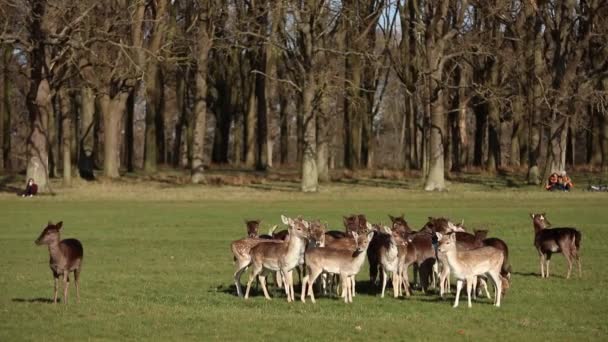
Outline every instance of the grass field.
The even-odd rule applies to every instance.
[[[449,193],[429,193],[372,187],[340,185],[325,187],[320,194],[308,195],[295,192],[226,187],[118,186],[99,184],[84,189],[59,191],[57,196],[26,199],[0,193],[0,341],[37,340],[318,340],[356,340],[384,338],[388,340],[432,340],[497,338],[507,340],[603,340],[607,339],[608,247],[603,238],[608,220],[608,196],[604,193],[545,193],[535,188],[488,192],[469,185],[454,186]],[[417,292],[409,299],[381,298],[366,286],[367,265],[359,275],[359,292],[350,306],[337,299],[320,298],[316,304],[286,303],[283,292],[273,291],[274,300],[267,302],[259,291],[248,302],[236,297],[232,283],[233,265],[228,243],[244,235],[243,218],[262,218],[264,228],[279,222],[279,214],[323,219],[333,228],[341,229],[341,215],[363,212],[374,222],[388,222],[387,214],[405,214],[412,227],[421,227],[428,216],[447,216],[455,220],[464,219],[469,229],[484,227],[490,229],[490,235],[502,238],[509,243],[514,274],[512,286],[501,308],[495,308],[486,300],[475,301],[469,310],[464,301],[458,309],[451,308],[453,297],[443,301],[436,294],[425,295]],[[33,242],[48,220],[64,220],[63,238],[76,237],[82,241],[85,251],[80,305],[72,302],[67,306],[50,304],[53,283],[46,248],[35,246]],[[583,231],[582,254],[584,278],[565,279],[566,263],[561,255],[555,255],[551,266],[553,278],[540,280],[538,258],[533,246],[533,229],[528,213],[532,211],[545,211],[554,225],[574,225]]]

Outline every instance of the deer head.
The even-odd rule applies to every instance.
[[[296,236],[303,239],[309,239],[309,233],[310,223],[300,218],[294,219],[281,215],[282,222],[288,226],[289,234]]]
[[[35,241],[35,245],[41,245],[45,244],[48,245],[60,242],[60,231],[62,227],[63,222],[61,221],[55,224],[49,221],[47,226],[43,230],[40,235]]]
[[[404,233],[408,233],[412,231],[407,222],[404,218],[404,214],[402,214],[402,215],[398,217],[393,217],[392,215],[388,215],[391,220],[392,224],[392,229],[400,231]]]
[[[530,215],[533,221],[535,227],[540,227],[538,228],[543,229],[551,226],[551,223],[547,220],[546,215],[545,213],[541,213],[533,214],[535,213],[530,213]]]
[[[439,243],[438,251],[444,253],[446,253],[456,248],[456,234],[452,233],[444,234],[437,232],[437,236]]]
[[[261,222],[261,220],[247,220],[245,222],[247,229],[247,234],[249,238],[254,238],[258,236],[259,226]]]

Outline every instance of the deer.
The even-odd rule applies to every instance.
[[[233,276],[238,297],[243,297],[243,294],[240,282],[241,277],[243,272],[245,272],[251,263],[251,257],[250,252],[253,247],[262,242],[269,243],[279,243],[280,241],[262,238],[257,236],[257,225],[259,225],[259,220],[257,224],[249,223],[255,221],[246,221],[248,237],[241,239],[232,241],[230,247],[234,257],[234,261],[236,265],[236,270]],[[250,230],[250,227],[256,227],[254,235]],[[276,229],[276,224],[272,229],[272,230]]]
[[[464,250],[470,250],[484,246],[483,241],[487,235],[487,231],[483,230],[475,231],[475,235],[462,231],[458,231],[454,232],[459,249]],[[437,273],[439,280],[440,296],[443,297],[446,292],[449,292],[450,286],[450,269],[447,263],[447,260],[445,255],[441,253],[437,253],[437,258],[438,262],[434,265],[438,266],[433,271]],[[482,287],[485,287],[486,293],[489,297],[489,293],[487,289],[487,284],[482,279]],[[462,229],[462,224],[458,226]],[[445,230],[442,234],[446,234]],[[476,292],[474,292],[475,297]]]
[[[318,276],[324,272],[336,274],[340,275],[345,303],[352,303],[354,285],[356,273],[357,275],[365,259],[367,249],[374,234],[373,230],[360,235],[354,231],[351,234],[355,242],[355,250],[339,249],[324,247],[317,248],[306,251],[305,258],[307,271],[302,288],[301,297],[302,302],[305,302],[306,292],[307,289],[312,302],[315,303],[313,285]]]
[[[394,230],[387,226],[383,226],[385,233],[378,233],[377,231],[372,240],[380,241],[379,242],[380,247],[378,249],[379,260],[382,270],[382,287],[381,298],[384,298],[387,281],[390,272],[392,279],[393,293],[395,298],[399,298],[402,283],[401,278],[400,255],[407,253],[407,249],[402,247],[407,247],[407,242],[398,230]],[[377,236],[381,237],[376,240]],[[405,293],[409,293],[408,289]]]
[[[535,233],[534,244],[539,254],[541,269],[541,278],[549,278],[549,265],[552,254],[561,252],[565,257],[568,264],[568,269],[566,278],[570,279],[573,261],[577,261],[579,277],[582,277],[582,268],[579,254],[582,235],[578,229],[570,227],[556,228],[547,228],[551,226],[544,213],[536,214],[530,214],[532,219]]]
[[[444,238],[442,233],[436,233],[439,240],[438,252],[445,254],[447,263],[457,280],[457,289],[455,301],[453,307],[458,307],[460,294],[464,280],[467,284],[468,307],[472,308],[471,299],[471,293],[478,276],[485,275],[490,277],[494,283],[495,287],[495,300],[494,305],[500,308],[502,282],[500,276],[500,272],[502,265],[504,256],[502,252],[494,247],[486,246],[470,250],[461,250],[457,245],[456,235],[453,233],[449,233]]]
[[[382,245],[381,241],[379,240],[384,234],[376,234],[372,240],[368,249],[369,275],[370,280],[370,284],[374,286],[377,284],[378,273],[381,268],[379,257],[379,250]],[[388,215],[392,222],[390,229],[398,234],[400,234],[403,240],[405,240],[405,236],[411,233],[412,231],[405,220],[403,214],[398,217],[393,217],[392,215]]]
[[[358,216],[353,216],[356,218],[358,226],[356,227],[351,227],[347,236],[348,237],[337,239],[327,239],[327,233],[325,236],[325,247],[340,250],[346,250],[355,251],[357,247],[357,242],[352,233],[357,233],[358,235],[365,234],[376,229],[373,225],[366,221],[359,221]],[[329,276],[329,284],[330,289],[333,288],[335,277]],[[354,282],[350,285],[352,286],[351,292],[353,296],[356,296],[356,286]],[[361,222],[365,222],[365,226],[360,226]],[[323,279],[327,279],[326,278],[325,274]],[[341,296],[345,295],[342,292]],[[338,276],[335,273],[334,276]],[[345,220],[346,223],[346,217]]]
[[[258,278],[262,287],[266,299],[271,300],[266,286],[265,273],[269,271],[280,271],[282,277],[285,281],[285,290],[287,297],[287,301],[291,302],[295,300],[295,295],[293,287],[292,270],[298,265],[305,250],[306,244],[309,237],[309,222],[300,219],[294,220],[282,215],[281,217],[284,224],[289,225],[289,237],[286,241],[280,242],[274,242],[271,240],[266,243],[259,243],[251,249],[251,271],[244,299],[248,299],[251,285],[254,279]]]
[[[343,216],[343,223],[346,231],[339,231],[335,230],[327,231],[325,241],[329,244],[336,240],[338,240],[351,237],[351,232],[354,231],[358,232],[359,234],[367,229],[367,220],[364,214],[360,214],[356,215],[355,214],[348,216]]]
[[[67,305],[68,301],[69,273],[73,272],[76,292],[77,303],[80,303],[79,287],[80,288],[79,282],[83,258],[83,248],[82,243],[78,240],[73,238],[61,240],[60,234],[64,223],[61,221],[55,224],[49,221],[47,226],[43,230],[40,235],[35,241],[35,245],[47,245],[50,257],[49,263],[54,279],[54,291],[53,304],[57,303],[59,277],[63,278],[63,303]]]
[[[429,285],[429,280],[433,274],[433,266],[436,261],[436,252],[433,243],[433,236],[435,232],[452,232],[460,229],[456,225],[446,218],[437,218],[429,217],[429,220],[421,230],[417,231],[411,231],[405,235],[408,242],[407,253],[412,255],[407,256],[402,267],[402,274],[405,274],[411,264],[414,268],[414,282],[417,283],[418,276],[420,280],[420,287],[425,293]]]

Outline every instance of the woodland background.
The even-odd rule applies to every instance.
[[[26,172],[45,192],[49,178],[62,177],[67,186],[81,169],[94,168],[109,179],[131,172],[153,173],[168,168],[189,171],[192,183],[204,182],[207,168],[220,167],[263,171],[280,168],[299,170],[302,191],[317,191],[320,182],[330,181],[330,170],[390,169],[423,178],[425,190],[444,190],[446,175],[469,170],[522,172],[530,184],[538,184],[552,171],[584,167],[606,174],[608,167],[608,3],[604,0],[278,0],[274,1],[252,0],[0,0],[0,173]]]

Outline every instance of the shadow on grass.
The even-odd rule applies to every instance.
[[[49,298],[28,298],[30,299],[24,298],[13,298],[12,300],[13,302],[22,303],[53,303],[53,300]],[[59,298],[58,297],[58,302],[62,301]]]
[[[0,178],[0,192],[13,194],[18,195],[21,193],[22,189],[16,187],[9,184],[14,182],[18,179],[13,175],[11,175],[6,177]]]

